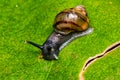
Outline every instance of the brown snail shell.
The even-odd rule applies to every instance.
[[[76,7],[68,9],[66,9],[61,12],[56,16],[53,27],[54,27],[55,31],[59,32],[60,33],[61,32],[63,34],[68,34],[72,32],[81,31],[85,31],[89,26],[89,21],[86,10],[84,6],[76,6]]]
[[[25,41],[28,43],[36,47],[37,47],[42,50],[42,54],[44,59],[51,60],[58,59],[58,56],[61,49],[62,49],[69,43],[73,40],[79,37],[84,36],[92,32],[93,30],[93,29],[89,27],[89,21],[86,10],[84,6],[76,6],[76,7],[68,9],[66,9],[59,13],[57,15],[55,18],[55,20],[53,26],[54,30],[53,31],[47,39],[43,45],[40,45],[30,41]]]

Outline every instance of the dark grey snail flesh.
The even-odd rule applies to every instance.
[[[77,6],[77,7],[66,10],[63,11],[58,14],[55,19],[54,26],[53,24],[54,29],[53,31],[43,45],[40,45],[30,41],[25,41],[28,43],[41,49],[42,51],[43,58],[49,60],[54,60],[58,59],[59,51],[61,50],[69,43],[73,40],[77,38],[78,37],[84,36],[92,32],[94,30],[90,27],[89,26],[89,22],[85,8],[82,6]]]
[[[68,39],[70,40],[68,40],[61,45],[59,49],[60,50],[61,50],[69,43],[73,40],[79,37],[80,37],[84,36],[93,32],[93,28],[89,27],[86,31],[74,33],[72,33],[70,38]]]

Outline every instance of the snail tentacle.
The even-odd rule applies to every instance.
[[[40,45],[31,41],[25,41],[25,42],[34,46],[38,48],[43,49],[43,46]]]

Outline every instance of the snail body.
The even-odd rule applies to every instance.
[[[69,43],[76,38],[82,36],[86,35],[92,32],[93,30],[93,29],[89,27],[89,21],[86,10],[85,10],[84,6],[80,6],[82,5],[78,6],[77,6],[73,8],[67,9],[64,10],[56,15],[55,20],[53,26],[54,30],[53,28],[53,31],[43,45],[40,45],[30,41],[27,41],[27,43],[31,44],[41,49],[42,51],[43,58],[49,60],[58,59],[59,51],[63,48]]]

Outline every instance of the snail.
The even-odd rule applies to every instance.
[[[27,43],[39,48],[40,49],[42,50],[42,55],[44,59],[49,60],[54,60],[58,59],[58,57],[60,50],[61,50],[69,43],[73,40],[77,38],[78,37],[86,35],[92,32],[94,30],[90,27],[89,26],[89,21],[85,7],[81,5],[77,6],[73,8],[66,9],[56,15],[53,26],[53,30],[49,37],[47,39],[44,43],[43,45],[40,45],[30,41],[26,41]]]

